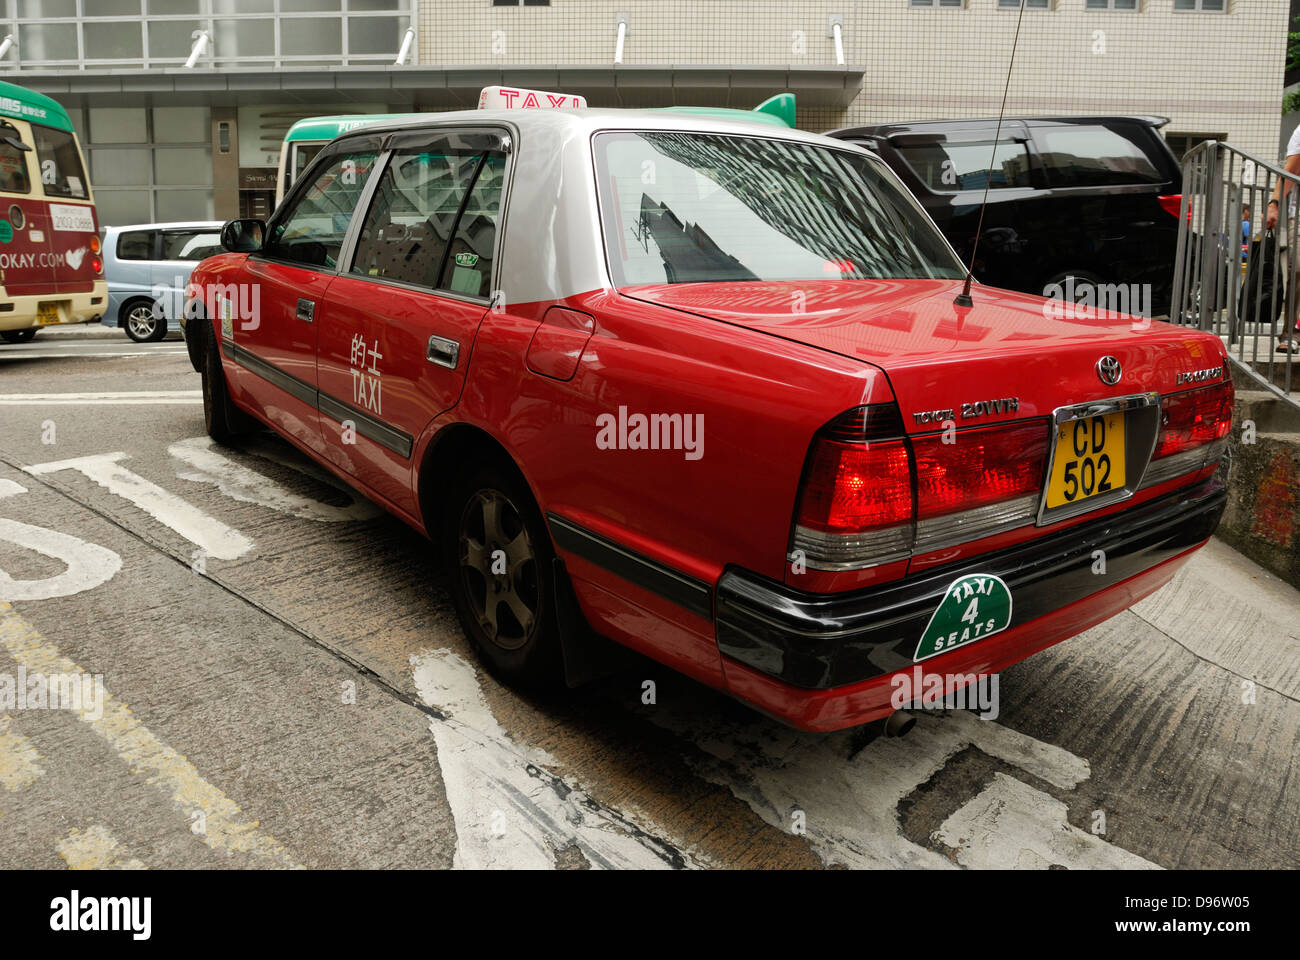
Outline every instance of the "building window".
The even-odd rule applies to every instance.
[[[1139,8],[1139,0],[1086,0],[1086,9],[1095,10],[1137,11]]]
[[[962,8],[964,5],[964,0],[910,0],[911,7],[927,7]]]
[[[1174,11],[1203,12],[1226,12],[1227,0],[1175,0]]]
[[[213,174],[210,144],[210,115],[207,107],[92,107],[70,111],[88,159],[101,224],[112,225],[182,220],[207,220],[213,217]]]
[[[0,23],[0,36],[15,31],[19,43],[4,65],[17,67],[118,66],[151,68],[180,66],[189,58],[195,31],[206,31],[212,44],[197,66],[218,69],[291,66],[327,66],[392,63],[411,24],[414,0],[0,0],[0,16],[13,13],[15,24]]]
[[[1052,0],[1025,0],[1024,5],[1025,9],[1030,10],[1050,10],[1052,5]],[[1021,0],[998,0],[998,7],[1001,9],[1007,9],[1018,10],[1021,6]]]
[[[522,5],[520,0],[493,0],[493,6],[550,6],[550,0],[522,0]]]

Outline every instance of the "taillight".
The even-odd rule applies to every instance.
[[[820,438],[816,442],[800,504],[799,524],[811,530],[833,533],[855,533],[866,529],[910,523],[912,519],[911,472],[906,446],[902,440],[882,441],[859,446]]]
[[[1167,195],[1158,197],[1160,205],[1164,211],[1175,218],[1179,217],[1181,211],[1182,195]],[[1186,218],[1190,223],[1192,210],[1192,204],[1189,198]]]
[[[101,242],[98,235],[92,235],[90,241],[90,250],[92,254],[99,254],[101,251]]]
[[[1162,397],[1160,427],[1151,461],[1143,477],[1141,486],[1145,488],[1216,466],[1226,450],[1228,432],[1231,427],[1235,394],[1233,385],[1225,369],[1225,380],[1208,386]]]
[[[1045,474],[1049,432],[1045,421],[948,431],[906,439],[895,404],[856,408],[831,421],[815,438],[800,494],[793,544],[808,566],[823,570],[856,569],[904,558],[916,552],[968,541],[1034,520]]]
[[[802,481],[792,546],[810,567],[827,570],[860,568],[908,556],[911,548],[914,526],[911,464],[899,410],[895,404],[877,404],[851,409],[826,425],[815,437]]]
[[[1234,389],[1230,379],[1210,386],[1166,396],[1161,400],[1161,426],[1152,460],[1159,460],[1224,438],[1230,428],[1233,410]]]
[[[93,256],[90,261],[91,268],[96,275],[102,275],[103,271],[103,261],[97,256]]]
[[[1040,420],[1031,423],[970,429],[947,435],[933,435],[913,441],[917,466],[919,518],[924,519],[1039,493],[1043,484],[1048,444],[1048,431]]]

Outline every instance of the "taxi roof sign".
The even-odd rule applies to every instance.
[[[479,109],[509,109],[584,108],[588,105],[585,97],[579,95],[558,93],[531,89],[496,85],[486,87],[481,91],[478,105]]]

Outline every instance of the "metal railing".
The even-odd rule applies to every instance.
[[[1279,343],[1296,340],[1297,285],[1293,280],[1300,271],[1300,218],[1294,207],[1300,200],[1300,178],[1222,142],[1206,141],[1189,150],[1183,162],[1183,190],[1170,317],[1173,322],[1189,325],[1220,335],[1235,366],[1259,384],[1300,409],[1300,376],[1296,369],[1296,350],[1278,351]],[[1275,229],[1267,230],[1268,202],[1281,179],[1283,196]]]

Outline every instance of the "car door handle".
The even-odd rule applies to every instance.
[[[298,299],[297,304],[296,316],[299,320],[310,323],[314,321],[314,302],[304,299]]]
[[[427,359],[431,362],[455,370],[458,364],[459,342],[450,339],[434,335],[429,338],[427,350]]]

